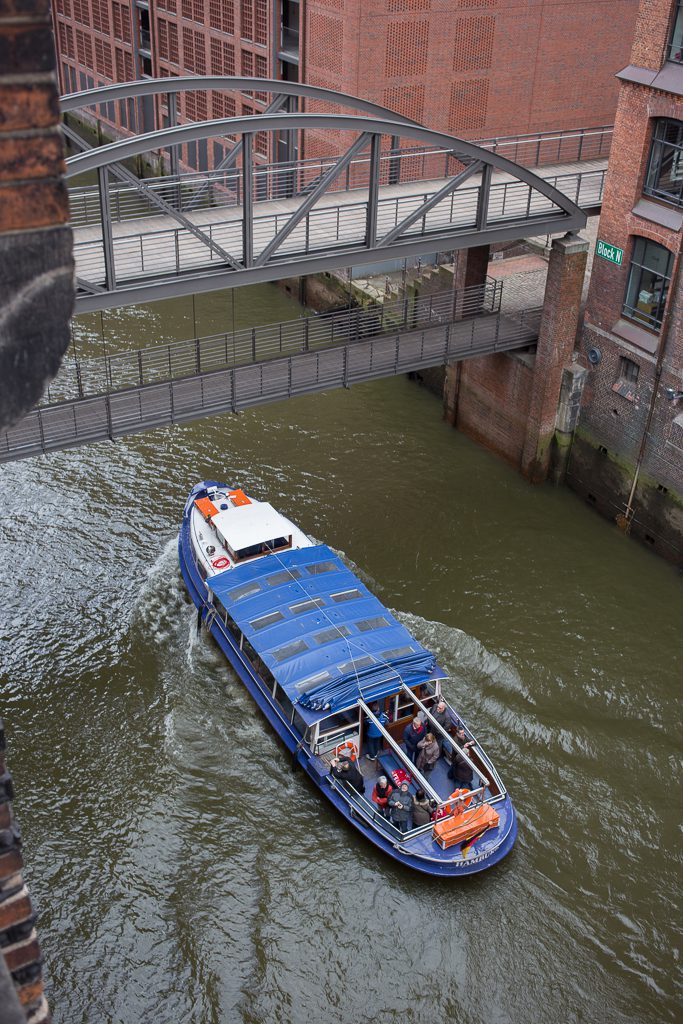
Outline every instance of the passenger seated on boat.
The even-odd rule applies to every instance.
[[[376,803],[380,812],[385,817],[389,817],[389,800],[394,789],[388,781],[386,776],[380,776],[375,785],[372,792],[372,801]]]
[[[418,753],[417,746],[418,742],[425,738],[427,734],[427,730],[419,718],[415,717],[405,728],[403,738],[407,753],[411,760],[416,764]]]
[[[413,827],[417,827],[426,824],[430,821],[432,812],[430,804],[423,789],[419,788],[416,792],[412,800],[412,815]]]
[[[459,751],[455,751],[451,766],[448,771],[448,777],[456,782],[459,788],[473,789],[473,773],[472,769],[463,755]],[[468,755],[476,744],[474,740],[468,740],[464,729],[461,725],[456,728],[455,739],[459,747]]]
[[[389,799],[389,805],[391,809],[391,819],[393,823],[402,833],[409,829],[409,822],[412,810],[412,798],[409,789],[409,783],[405,781],[400,784],[399,789],[394,791]]]
[[[453,725],[451,716],[447,708],[444,700],[440,699],[435,708],[431,711],[432,716],[447,733],[451,734]],[[444,741],[443,736],[439,733],[436,738],[441,750]]]
[[[356,764],[346,757],[334,757],[331,762],[331,772],[337,778],[347,783],[363,796],[365,795],[365,785],[363,777]]]
[[[424,739],[420,740],[417,745],[419,751],[416,764],[418,771],[431,772],[440,756],[440,750],[439,745],[432,733],[428,732]]]
[[[370,760],[376,760],[380,749],[382,734],[379,728],[369,719],[367,719],[365,732],[367,744],[367,758]],[[372,712],[384,727],[388,722],[388,717],[385,713],[381,711],[379,704],[375,704],[371,706]]]

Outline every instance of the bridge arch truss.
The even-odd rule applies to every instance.
[[[97,174],[98,224],[74,231],[78,281],[77,312],[87,311],[409,257],[461,249],[518,238],[580,230],[586,223],[585,213],[564,194],[530,170],[470,142],[424,128],[374,104],[339,93],[295,83],[239,78],[179,78],[127,83],[63,97],[62,111],[167,93],[169,112],[174,120],[176,93],[189,90],[234,90],[273,93],[274,99],[262,114],[174,125],[84,151],[66,161],[68,179],[89,172]],[[261,132],[324,136],[327,132],[347,141],[345,152],[313,168],[305,161],[278,166],[279,181],[287,181],[287,195],[274,201],[254,150]],[[187,200],[178,166],[180,147],[201,141],[233,139],[228,155]],[[172,173],[155,186],[124,169],[123,161],[162,150],[171,153]],[[124,180],[148,205],[144,216],[116,222],[112,212],[112,174]],[[407,154],[418,154],[433,171],[429,180],[398,181],[397,167]],[[319,113],[284,110],[300,100],[325,101],[359,113]]]

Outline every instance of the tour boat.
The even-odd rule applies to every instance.
[[[423,647],[371,592],[330,547],[316,543],[268,502],[249,497],[242,489],[205,480],[193,488],[186,503],[179,538],[179,560],[184,581],[200,616],[246,688],[293,757],[324,795],[355,829],[396,861],[429,875],[445,877],[473,874],[498,863],[513,847],[517,829],[513,804],[493,764],[462,719],[441,695],[445,674],[430,651]],[[410,798],[421,788],[429,805],[425,824],[402,820],[398,807],[391,814],[371,798],[377,779],[383,775],[395,790],[406,780]],[[418,718],[439,742],[440,755],[429,771],[417,767],[407,753],[403,731]],[[448,772],[458,753],[471,769],[470,785],[457,789]],[[368,753],[368,729],[374,733],[375,760]],[[440,721],[434,717],[440,700],[447,705],[439,711]]]

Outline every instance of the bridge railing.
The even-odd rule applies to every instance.
[[[494,138],[480,141],[481,147],[496,152],[515,162],[530,167],[608,158],[610,152],[613,129],[611,125],[596,128]],[[234,167],[228,169],[146,178],[145,185],[174,208],[180,210],[239,206],[242,201],[241,170]],[[439,179],[455,174],[462,167],[447,149],[424,146],[409,146],[404,148],[385,150],[380,157],[380,183],[385,185],[400,182]],[[289,164],[269,163],[256,166],[254,173],[254,193],[257,200],[279,200],[304,193],[334,165],[336,157],[310,158]],[[112,182],[110,186],[111,218],[116,222],[158,215],[158,210],[134,187],[124,182]],[[69,193],[72,222],[76,227],[97,223],[100,217],[97,185],[73,187]],[[370,156],[362,154],[350,162],[330,188],[331,192],[367,188],[370,177]]]
[[[118,281],[139,279],[151,274],[178,276],[191,271],[223,265],[220,255],[181,226],[114,235],[112,242],[114,267]],[[332,246],[359,243],[364,237],[367,214],[367,200],[352,203],[312,208],[281,247],[281,253],[311,254],[330,250]],[[491,186],[488,197],[487,218],[489,225],[544,216],[557,210],[551,200],[521,181],[504,181]],[[424,237],[445,227],[465,230],[475,226],[480,186],[454,191],[416,221],[405,234],[415,237]],[[560,176],[551,181],[586,210],[600,205],[606,171],[600,170]],[[430,192],[416,192],[411,194],[381,198],[378,203],[378,223],[382,232],[389,231],[430,197]],[[74,249],[79,274],[96,283],[104,281],[104,252],[101,237],[76,241]],[[203,232],[238,259],[242,257],[242,224],[240,216],[202,224]],[[287,223],[292,214],[286,211],[263,213],[253,218],[253,250],[257,255]]]
[[[529,167],[594,160],[605,159],[609,157],[613,135],[613,125],[564,131],[551,131],[542,133],[500,137],[481,140],[477,143],[482,147],[497,152],[516,163]]]
[[[240,168],[231,167],[227,169],[184,173],[178,175],[144,178],[145,185],[172,207],[181,211],[238,206],[242,203],[242,173]],[[275,201],[305,194],[328,171],[334,166],[338,157],[305,159],[291,164],[276,163],[255,165],[253,177],[254,197],[256,201]],[[379,183],[383,185],[409,180],[439,179],[455,174],[463,166],[449,151],[434,147],[417,147],[384,151],[380,156]],[[117,222],[158,215],[158,210],[133,185],[112,180],[109,187],[111,220]],[[77,227],[98,223],[100,218],[98,185],[82,185],[69,189],[69,197],[72,223]],[[350,162],[329,187],[327,192],[345,192],[368,188],[371,171],[370,156],[361,154]]]
[[[186,421],[221,412],[237,411],[261,404],[400,374],[457,360],[483,356],[533,344],[536,332],[532,322],[522,313],[476,316],[426,328],[394,333],[315,351],[304,351],[254,364],[229,367],[176,380],[168,380],[34,410],[14,427],[0,432],[0,463]]]
[[[346,345],[372,337],[427,328],[445,323],[500,312],[502,283],[489,278],[485,284],[458,291],[449,290],[432,295],[327,313],[232,332],[228,332],[120,353],[65,362],[55,380],[51,383],[41,405],[46,406],[217,371],[221,369],[265,362],[299,353]]]

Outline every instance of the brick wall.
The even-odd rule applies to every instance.
[[[675,256],[683,245],[683,233],[674,221],[683,222],[683,210],[672,203],[643,195],[655,121],[662,117],[683,122],[683,96],[624,80],[621,88],[598,237],[624,250],[622,267],[598,258],[594,260],[581,349],[588,372],[577,436],[569,461],[568,482],[594,506],[612,518],[625,512],[636,473],[637,484],[630,512],[634,514],[631,530],[677,564],[683,564],[683,404],[668,401],[664,389],[683,390],[683,329],[681,276],[676,281],[676,261],[663,328],[656,332],[623,309],[635,239],[642,237],[664,246]],[[631,61],[635,65],[658,71],[664,63],[674,7],[671,0],[642,0]],[[625,386],[624,367],[638,370],[633,386]],[[683,67],[668,65],[668,73],[679,74],[683,84]],[[600,362],[591,365],[585,357],[592,348]],[[633,212],[635,207],[644,200],[650,205]]]
[[[266,0],[150,0],[151,75],[155,77],[175,77],[187,75],[237,75],[273,78],[271,49],[272,29],[272,5]],[[54,0],[53,15],[61,89],[66,93],[138,78],[144,69],[138,53],[140,41],[139,12],[132,0]],[[198,90],[179,94],[177,117],[179,123],[250,114],[263,109],[272,98],[266,93],[236,95]],[[118,101],[89,112],[88,120],[98,120],[106,135],[124,135],[166,124],[169,115],[166,97],[161,96],[150,102],[151,123],[144,123],[139,106],[131,101]],[[185,166],[205,169],[218,163],[230,147],[220,141],[182,147],[180,157]],[[256,158],[270,156],[270,139],[264,134],[255,141]]]
[[[2,720],[0,720],[0,940],[5,967],[11,980],[14,992],[10,989],[3,994],[6,998],[2,1004],[2,1018],[14,1021],[12,1006],[18,1004],[23,1010],[22,1017],[31,1024],[42,1024],[50,1019],[47,1003],[44,995],[41,966],[42,960],[36,932],[34,927],[35,915],[22,873],[21,835],[12,810],[14,794],[12,779],[5,762],[5,736]]]
[[[358,94],[424,122],[427,126],[471,138],[610,124],[618,98],[615,72],[627,64],[637,6],[636,0],[609,2],[538,3],[524,6],[507,0],[307,0],[305,81]]]
[[[48,0],[5,0],[0,10],[0,426],[12,424],[33,407],[57,369],[69,340],[68,323],[73,304],[73,267],[67,196],[62,174],[64,169],[61,132],[59,128],[53,47]]]
[[[455,425],[472,439],[497,453],[516,468],[520,468],[533,381],[533,356],[512,353],[465,361],[461,368]]]

